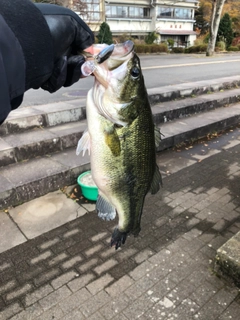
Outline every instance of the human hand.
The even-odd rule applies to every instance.
[[[94,36],[91,30],[79,16],[72,11],[66,8],[54,5],[46,4],[35,4],[37,8],[41,11],[47,23],[53,40],[54,56],[54,65],[52,74],[48,80],[44,82],[41,86],[44,90],[51,92],[55,92],[63,86],[70,86],[79,80],[82,75],[81,67],[85,60],[84,56],[78,53],[84,50],[88,50],[94,42]]]

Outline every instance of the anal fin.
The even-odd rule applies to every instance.
[[[108,202],[105,198],[100,195],[98,195],[98,198],[96,204],[96,210],[97,208],[98,215],[101,219],[109,221],[109,220],[113,220],[116,216],[116,210],[114,206]]]
[[[153,177],[150,189],[151,194],[155,194],[159,191],[160,187],[161,185],[162,187],[162,179],[161,174],[157,165],[155,167],[155,171]]]

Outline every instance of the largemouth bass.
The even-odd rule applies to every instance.
[[[142,72],[139,58],[134,51],[134,45],[130,40],[120,45],[116,45],[112,54],[107,60],[100,64],[96,64],[94,72],[95,82],[87,97],[87,115],[88,131],[85,131],[78,144],[77,153],[89,151],[90,155],[92,177],[98,188],[99,194],[96,204],[96,209],[100,218],[107,220],[114,219],[117,212],[119,220],[118,225],[112,234],[111,245],[117,248],[124,244],[128,234],[138,235],[141,229],[140,225],[145,196],[149,191],[153,194],[159,190],[161,183],[161,176],[156,163],[156,147],[160,140],[160,132],[154,125],[150,106]]]

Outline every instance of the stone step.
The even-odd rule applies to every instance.
[[[83,132],[87,126],[86,120],[71,123],[67,123],[62,125],[40,129],[38,128],[27,132],[11,134],[0,138],[0,166],[5,166],[14,163],[38,157],[47,155],[67,149],[72,147],[76,147],[79,140]]]
[[[89,159],[88,155],[82,156],[76,156],[76,147],[53,154],[33,159],[19,163],[12,164],[0,169],[0,210],[10,206],[14,206],[40,196],[68,185],[75,184],[79,174],[90,168]],[[236,104],[228,107],[222,107],[209,112],[206,112],[183,119],[166,122],[161,125],[161,131],[164,135],[163,139],[158,149],[160,151],[169,148],[187,141],[191,141],[206,136],[212,132],[218,132],[239,124],[240,116],[240,104]]]
[[[146,91],[148,91],[149,99],[152,106],[160,102],[168,101],[183,98],[202,95],[202,94],[206,94],[212,92],[218,92],[222,90],[226,90],[240,87],[240,75],[226,77],[215,79],[211,79],[173,85],[165,86],[158,88],[151,88]]]
[[[70,148],[68,150],[53,154],[49,156],[45,156],[14,164],[0,169],[0,210],[6,208],[20,204],[48,193],[62,188],[66,186],[76,184],[77,177],[83,172],[90,169],[89,156],[88,154],[78,156],[76,154],[76,148]]]
[[[240,101],[240,89],[233,89],[214,93],[206,94],[193,98],[188,98],[167,102],[158,103],[152,107],[152,111],[154,119],[154,122],[158,124],[164,122],[171,121],[175,119],[188,117],[188,116],[206,111],[210,111],[216,108],[229,105]]]
[[[86,98],[82,98],[63,102],[52,103],[45,105],[35,105],[31,107],[21,107],[11,112],[4,124],[0,126],[0,136],[27,131],[36,128],[50,127],[53,126],[86,119]],[[182,105],[183,98],[206,95],[206,100],[214,98],[208,93],[215,92],[222,93],[221,90],[224,90],[229,93],[240,86],[240,76],[232,76],[223,78],[186,83],[170,86],[148,89],[149,101],[153,107],[161,102],[172,101],[177,105]],[[159,106],[156,106],[156,110],[160,106],[164,107],[163,103]],[[177,99],[182,99],[178,101],[173,101]],[[193,99],[191,103],[196,103]],[[173,107],[169,107],[165,107],[170,109]]]
[[[184,142],[193,142],[206,136],[210,134],[217,133],[225,130],[231,127],[237,126],[240,122],[240,104],[238,103],[225,107],[221,107],[211,111],[207,112],[200,113],[196,115],[189,117],[172,121],[167,122],[159,125],[161,132],[163,135],[160,145],[157,150],[158,152],[175,146],[179,145]]]
[[[86,127],[86,119],[79,121],[75,118],[74,122],[70,122],[60,125],[55,125],[62,121],[72,118],[73,113],[67,104],[67,109],[61,111],[57,117],[58,111],[51,109],[52,113],[46,113],[46,117],[48,117],[48,126],[45,128],[37,128],[24,132],[17,132],[0,137],[0,167],[3,166],[41,156],[64,150],[70,147],[76,146],[78,141]],[[165,102],[152,107],[154,122],[157,124],[174,120],[179,118],[184,119],[190,115],[220,107],[227,105],[240,100],[240,88],[226,91],[204,95],[200,97],[188,98],[182,100]],[[66,116],[67,111],[69,111],[70,116]],[[26,123],[30,123],[25,116]],[[76,100],[74,104],[78,104]],[[57,113],[53,116],[51,115]],[[11,122],[5,124],[7,125]]]
[[[238,232],[217,250],[217,254],[215,260],[215,271],[221,276],[222,276],[228,280],[231,279],[235,284],[237,286],[240,288],[240,232]]]
[[[51,127],[67,123],[72,122],[80,121],[86,119],[86,99],[77,99],[64,102],[51,103],[46,105],[41,105],[29,107],[21,107],[11,112],[6,120],[0,127],[0,136],[4,136],[10,134],[20,133],[34,129],[41,128]]]

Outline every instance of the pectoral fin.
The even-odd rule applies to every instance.
[[[114,219],[116,215],[116,211],[115,207],[110,204],[104,197],[99,194],[98,197],[96,204],[96,209],[98,213],[98,215],[101,219],[109,221]]]
[[[159,191],[160,187],[161,185],[162,187],[162,179],[161,174],[157,165],[156,165],[154,174],[151,185],[150,189],[151,193],[151,194],[155,194]]]
[[[89,133],[86,128],[83,134],[79,141],[78,142],[77,148],[76,150],[76,154],[78,155],[82,152],[83,152],[83,156],[84,156],[86,151],[88,150],[88,154],[90,155],[90,137]]]
[[[114,127],[115,126],[111,126],[104,132],[105,138],[105,142],[107,146],[108,146],[112,153],[115,157],[120,155],[121,150],[120,141],[120,140]]]

